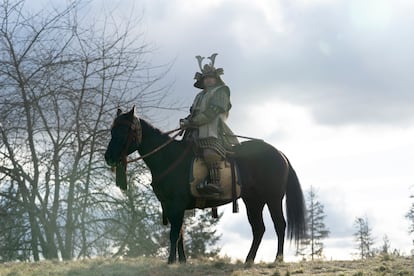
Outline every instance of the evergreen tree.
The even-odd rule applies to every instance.
[[[312,186],[311,187],[307,195],[307,232],[307,239],[301,242],[297,250],[296,254],[305,257],[306,255],[310,255],[312,260],[316,257],[314,256],[321,257],[323,252],[323,244],[322,240],[329,236],[329,231],[324,222],[326,216],[324,212],[324,205],[317,200],[317,196]]]
[[[357,217],[355,220],[354,225],[356,227],[356,231],[354,234],[355,239],[357,243],[358,255],[362,258],[360,259],[364,259],[374,256],[372,246],[373,245],[372,230],[369,226],[368,219],[366,218]]]
[[[205,256],[215,256],[220,252],[220,248],[215,245],[220,240],[220,235],[217,235],[216,226],[224,213],[220,213],[217,219],[213,218],[209,209],[205,210],[196,210],[193,216],[187,216],[185,222],[185,235],[184,239],[186,250],[187,256],[194,258]]]
[[[24,223],[25,217],[24,209],[19,203],[12,200],[8,197],[4,197],[0,196],[0,263],[3,262],[19,260],[20,261],[25,261],[29,259],[29,245],[27,244],[25,235],[27,231]],[[12,185],[7,192],[14,195],[19,192]]]
[[[131,170],[135,173],[128,173],[128,179],[129,187],[120,198],[115,198],[116,203],[119,207],[115,210],[111,210],[112,214],[107,217],[113,218],[107,221],[106,226],[106,239],[113,242],[112,247],[116,249],[115,255],[124,255],[129,257],[146,256],[159,256],[163,257],[168,255],[169,241],[169,227],[162,226],[162,215],[159,202],[154,193],[148,184],[142,183],[145,178],[145,171],[134,168],[135,164],[130,164]],[[202,256],[215,256],[221,249],[215,246],[220,237],[216,233],[215,227],[222,215],[221,213],[218,219],[213,219],[207,210],[197,210],[195,211],[187,211],[183,226],[185,247],[187,256],[195,258]],[[104,251],[98,255],[106,255]]]
[[[380,249],[380,253],[386,255],[390,253],[390,247],[391,247],[389,239],[387,235],[384,235],[383,238],[383,243]]]
[[[409,211],[406,215],[406,217],[410,222],[411,223],[409,228],[409,232],[410,234],[414,234],[414,201],[411,205],[411,207]],[[414,238],[412,242],[413,244],[414,247]],[[414,196],[412,196],[410,197],[414,199]],[[413,251],[414,253],[414,248]]]
[[[159,256],[166,249],[168,245],[164,240],[168,240],[168,233],[167,228],[162,226],[161,221],[162,214],[159,201],[157,199],[149,184],[145,182],[147,171],[142,163],[130,163],[128,174],[128,189],[121,194],[113,197],[114,203],[110,205],[117,206],[117,208],[110,209],[110,214],[106,215],[112,219],[106,221],[105,226],[106,239],[113,242],[113,247],[116,251],[115,256],[122,255],[130,257],[145,256]],[[104,251],[98,255],[105,255]]]

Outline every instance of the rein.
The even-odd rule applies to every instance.
[[[167,141],[150,152],[142,156],[133,159],[127,160],[127,163],[130,163],[138,161],[143,159],[156,153],[169,144],[174,141],[174,139],[178,136],[182,134],[182,132],[180,131],[174,135]],[[174,129],[165,133],[166,134],[170,134],[175,132],[181,130],[181,127]]]
[[[176,137],[182,135],[182,131],[184,131],[185,130],[180,127],[177,128],[167,132],[165,132],[165,134],[169,134],[173,133],[177,131],[181,131],[171,137],[168,141],[161,145],[156,148],[150,152],[142,156],[132,159],[126,161],[126,163],[130,163],[138,161],[143,159],[156,153],[172,142],[173,142]],[[225,136],[229,136],[241,138],[251,140],[261,140],[263,139],[259,139],[245,136],[237,135],[227,135]]]
[[[224,134],[224,136],[230,137],[234,137],[250,140],[254,140],[263,141],[265,140],[257,138],[245,136],[233,134]]]
[[[141,160],[154,154],[158,152],[165,147],[173,142],[177,136],[181,135],[185,129],[180,127],[163,133],[167,135],[177,132],[165,142],[151,151],[137,158],[127,160],[128,150],[131,144],[135,140],[139,145],[142,140],[142,129],[140,124],[139,119],[132,122],[125,120],[121,120],[114,122],[112,128],[116,127],[116,125],[124,125],[128,126],[129,130],[125,149],[121,152],[121,162],[119,166],[116,166],[116,182],[117,186],[123,190],[127,190],[127,177],[126,172],[127,168],[127,164]],[[155,183],[160,181],[181,163],[191,150],[192,146],[189,144],[184,151],[175,162],[168,167],[165,171],[158,175],[154,177],[152,182]],[[252,140],[259,140],[255,138],[237,135],[226,135],[230,136]],[[234,205],[233,210],[238,207]]]
[[[160,181],[174,169],[180,164],[191,150],[192,148],[190,144],[189,144],[186,149],[176,161],[166,170],[163,173],[152,179],[152,183],[155,183]]]

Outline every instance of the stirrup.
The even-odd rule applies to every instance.
[[[200,193],[205,194],[222,194],[223,192],[220,186],[216,185],[218,184],[208,183],[207,181],[203,181],[196,186],[196,188]]]

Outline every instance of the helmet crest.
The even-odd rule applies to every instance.
[[[209,76],[214,77],[218,79],[222,82],[219,76],[223,74],[223,69],[221,68],[215,68],[214,65],[216,57],[219,54],[215,53],[208,57],[206,58],[211,61],[203,66],[203,61],[206,57],[201,57],[200,55],[196,56],[197,61],[201,72],[196,72],[194,79],[196,79],[196,83],[193,85],[198,88],[203,88],[203,78]]]

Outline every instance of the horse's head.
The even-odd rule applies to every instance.
[[[117,114],[112,126],[111,131],[111,139],[105,153],[105,159],[108,165],[112,166],[116,166],[120,164],[129,154],[136,150],[142,139],[142,130],[139,118],[135,114],[135,106],[129,112],[123,113],[121,109],[118,109]]]

